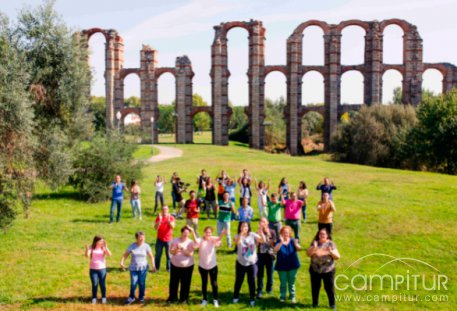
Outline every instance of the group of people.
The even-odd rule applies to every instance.
[[[254,306],[256,300],[265,294],[271,294],[273,289],[273,273],[277,270],[280,282],[280,302],[289,299],[292,303],[296,302],[295,283],[297,272],[301,265],[298,254],[302,249],[300,238],[301,221],[306,222],[307,199],[309,194],[305,181],[300,182],[296,192],[292,191],[286,178],[282,178],[278,186],[278,192],[268,195],[270,188],[270,179],[267,183],[253,179],[247,170],[243,170],[236,182],[223,171],[215,178],[216,186],[212,180],[203,169],[196,181],[199,190],[189,192],[189,199],[185,202],[183,195],[189,185],[184,183],[175,172],[171,179],[174,209],[175,213],[171,214],[168,206],[164,204],[163,195],[165,180],[158,175],[155,182],[156,189],[154,213],[160,200],[161,210],[154,221],[154,227],[157,232],[154,257],[150,246],[144,242],[146,237],[143,232],[136,232],[136,242],[129,246],[121,260],[122,269],[127,256],[131,256],[130,270],[131,286],[128,304],[135,302],[135,288],[139,286],[139,301],[144,301],[146,274],[150,267],[154,272],[160,269],[162,255],[165,250],[166,258],[166,269],[170,274],[168,303],[187,302],[194,268],[194,252],[198,249],[198,269],[201,276],[203,306],[208,303],[208,275],[210,280],[214,307],[219,305],[217,276],[218,272],[216,248],[220,246],[225,235],[229,249],[235,246],[236,259],[233,303],[238,303],[239,295],[246,274],[249,287],[250,305]],[[335,308],[334,284],[335,262],[340,256],[331,236],[333,228],[333,215],[336,211],[331,192],[337,188],[331,180],[324,178],[315,188],[321,192],[321,199],[317,205],[318,217],[318,232],[305,252],[312,260],[309,268],[313,306],[317,306],[322,281],[328,297],[330,307]],[[91,274],[93,302],[96,303],[97,285],[102,289],[102,303],[106,302],[105,271],[95,271],[104,269],[104,257],[111,254],[102,238],[97,235],[91,247],[86,247],[86,255],[91,257]],[[133,215],[141,218],[140,189],[137,183],[132,183],[130,189],[124,188],[119,175],[111,186],[113,191],[110,222],[113,221],[114,208],[120,199],[114,195],[126,189],[130,191]],[[198,220],[200,213],[206,213],[208,220],[213,213],[216,220],[217,235],[213,235],[213,228],[209,226],[204,228],[202,236],[198,236]],[[251,206],[252,188],[256,190],[258,197],[259,226],[256,232],[251,231],[255,213]],[[176,220],[181,218],[186,213],[186,225],[180,229],[180,236],[173,239],[173,232],[176,225]],[[232,239],[230,234],[231,224],[233,220],[238,220],[237,235]],[[239,209],[235,208],[235,194],[236,184],[240,189]],[[285,225],[283,225],[283,209]],[[150,259],[151,267],[146,259]]]

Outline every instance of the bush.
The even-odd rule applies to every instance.
[[[452,174],[457,174],[457,91],[455,89],[441,96],[429,96],[425,97],[419,106],[417,111],[418,123],[416,127],[412,132],[410,138],[412,142],[409,154],[413,157],[418,164],[430,170]]]
[[[10,227],[16,216],[15,204],[14,201],[6,199],[7,198],[1,197],[0,198],[0,229],[5,231]]]
[[[364,105],[360,111],[351,118],[349,122],[341,124],[333,140],[331,147],[334,152],[333,158],[338,161],[388,167],[408,167],[408,161],[406,151],[408,142],[407,138],[417,122],[415,111],[412,106],[394,105],[387,106],[379,105],[369,107]]]
[[[137,180],[141,178],[141,162],[135,161],[133,155],[137,147],[136,145],[128,143],[122,138],[113,132],[109,132],[104,136],[97,136],[88,144],[82,145],[76,155],[74,166],[76,171],[70,179],[70,183],[74,188],[78,189],[81,195],[90,202],[96,202],[106,199],[110,194],[108,187],[116,175],[121,175],[125,182],[129,182],[134,179]]]

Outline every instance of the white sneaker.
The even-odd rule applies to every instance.
[[[238,303],[239,299],[237,298],[233,298],[233,301],[231,302],[235,303],[233,304]]]
[[[213,303],[215,308],[219,308],[219,305],[218,300],[214,300]]]
[[[207,301],[206,300],[202,300],[201,306],[203,307],[207,305]]]
[[[127,306],[128,305],[132,304],[135,300],[135,298],[133,298],[129,297],[126,302]]]
[[[296,302],[296,298],[292,298],[292,301],[291,299],[292,304],[296,304],[297,300]]]
[[[102,298],[102,304],[106,304],[107,301],[106,298]]]
[[[97,299],[95,298],[92,299],[92,304],[96,304],[97,303]]]
[[[253,307],[255,306],[255,301],[253,300],[250,301],[250,306]]]

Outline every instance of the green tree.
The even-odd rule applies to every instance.
[[[104,97],[91,96],[91,100],[90,111],[92,112],[93,118],[93,124],[96,131],[100,131],[104,132],[106,128],[106,98]]]
[[[176,124],[175,107],[172,103],[172,105],[165,105],[159,104],[159,110],[160,116],[158,120],[157,121],[157,126],[159,133],[173,133],[175,132]]]
[[[32,103],[28,89],[29,78],[27,61],[25,55],[19,52],[14,39],[14,29],[10,27],[8,19],[0,13],[0,82],[0,130],[0,229],[5,230],[10,226],[16,215],[17,203],[22,202],[25,217],[27,218],[30,204],[30,197],[33,190],[34,174],[33,151],[35,147],[35,138],[33,134],[34,119]]]
[[[457,174],[457,89],[453,90],[443,95],[437,96],[426,96],[419,106],[417,111],[418,123],[411,135],[410,155],[415,158],[420,165],[425,165],[427,169],[452,174]]]
[[[125,100],[125,105],[126,107],[135,108],[140,108],[141,106],[141,100],[140,98],[135,96],[132,96]]]
[[[25,9],[20,12],[15,35],[20,52],[25,54],[28,63],[29,73],[29,85],[35,92],[35,102],[33,106],[34,118],[37,130],[36,134],[39,146],[34,156],[39,176],[54,188],[64,184],[72,172],[71,150],[72,146],[77,145],[79,140],[89,137],[92,128],[91,115],[87,113],[89,109],[90,71],[87,61],[87,50],[81,38],[68,28],[54,9],[54,1],[48,1],[34,9]]]

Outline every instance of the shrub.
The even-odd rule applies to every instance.
[[[407,138],[417,121],[414,108],[411,106],[395,105],[386,106],[380,105],[370,106],[363,106],[360,111],[352,116],[349,122],[341,124],[333,140],[331,147],[334,152],[333,157],[335,160],[340,161],[363,164],[387,167],[406,167],[408,160],[405,152],[408,143]]]
[[[121,175],[124,181],[128,182],[133,179],[137,180],[141,178],[141,163],[134,160],[133,154],[137,147],[135,144],[128,143],[114,132],[110,132],[103,136],[96,136],[90,143],[81,146],[76,155],[74,166],[75,172],[70,179],[70,184],[74,187],[79,190],[80,194],[90,202],[96,202],[106,199],[110,193],[108,187],[110,183],[116,175]]]

